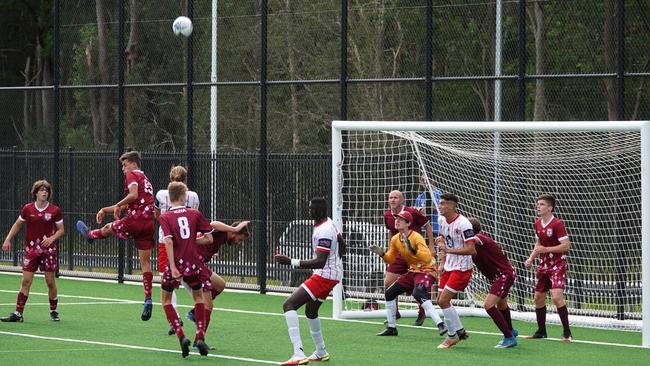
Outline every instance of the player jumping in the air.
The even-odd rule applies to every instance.
[[[172,206],[168,211],[161,215],[159,219],[163,234],[163,238],[169,260],[163,275],[161,284],[162,292],[161,297],[164,311],[168,321],[173,328],[180,341],[183,358],[187,357],[191,342],[185,336],[177,313],[171,303],[172,292],[178,287],[178,281],[185,281],[192,289],[192,296],[195,304],[194,312],[196,327],[196,334],[195,343],[201,355],[208,355],[209,348],[205,341],[205,330],[206,318],[203,292],[210,292],[211,288],[210,276],[211,272],[204,264],[198,253],[198,245],[206,245],[212,243],[212,228],[209,223],[198,210],[185,207],[187,187],[182,182],[171,182],[168,187],[168,191]],[[197,240],[197,233],[205,234]]]
[[[552,214],[556,205],[556,198],[549,194],[543,194],[536,200],[536,210],[539,218],[534,225],[537,239],[534,249],[529,257],[525,262],[526,267],[531,267],[535,258],[539,257],[537,268],[537,281],[534,298],[538,330],[529,339],[547,338],[546,323],[546,296],[549,289],[563,327],[563,341],[568,342],[572,341],[572,336],[569,325],[567,308],[563,293],[566,283],[566,277],[567,265],[566,254],[570,248],[569,237],[564,223]]]
[[[132,239],[138,251],[142,271],[145,300],[141,318],[144,322],[150,319],[152,312],[152,283],[153,277],[150,260],[151,252],[154,246],[154,203],[153,188],[149,180],[140,169],[140,153],[136,151],[131,151],[123,154],[119,159],[122,165],[122,170],[125,176],[124,185],[125,197],[113,205],[101,208],[96,215],[96,223],[101,224],[106,214],[113,214],[116,220],[98,229],[91,230],[83,221],[79,220],[76,225],[77,230],[91,243],[96,239],[102,239],[113,236],[126,239]],[[125,217],[120,219],[120,215],[123,209],[127,210]]]
[[[516,337],[518,334],[517,330],[513,329],[510,311],[507,300],[508,294],[510,289],[514,283],[516,275],[515,269],[508,260],[498,244],[486,233],[482,231],[481,223],[479,219],[475,218],[469,218],[478,241],[475,247],[476,253],[471,257],[478,270],[490,281],[491,285],[487,296],[484,303],[484,307],[486,311],[503,334],[505,336],[494,348],[511,348],[517,345]]]
[[[318,310],[334,287],[342,279],[343,271],[342,257],[345,253],[345,243],[338,231],[335,224],[327,215],[327,204],[324,198],[313,198],[310,202],[310,215],[315,225],[312,236],[312,247],[317,257],[307,260],[293,259],[281,254],[276,254],[275,259],[278,263],[290,265],[295,268],[308,268],[313,269],[313,275],[297,288],[285,302],[283,308],[290,338],[293,345],[293,356],[281,365],[301,365],[319,361],[327,361],[331,358],[326,350],[321,328],[321,323],[318,317]],[[305,313],[316,350],[311,356],[306,357],[302,347],[297,310],[306,303]]]
[[[50,309],[50,317],[52,321],[59,321],[59,315],[57,311],[58,295],[55,277],[58,266],[57,256],[58,252],[58,246],[56,241],[62,237],[64,233],[63,217],[60,208],[48,202],[52,192],[50,184],[44,180],[39,180],[33,183],[32,190],[33,202],[24,205],[18,218],[11,228],[2,246],[4,252],[11,250],[12,240],[19,231],[23,223],[26,223],[25,244],[25,255],[23,263],[23,277],[20,290],[17,296],[15,312],[1,319],[4,322],[23,322],[23,314],[35,273],[39,268],[43,271],[48,290]]]
[[[393,263],[398,255],[409,265],[408,272],[400,276],[385,292],[387,319],[387,328],[377,336],[394,336],[398,334],[396,327],[396,298],[403,293],[410,293],[437,325],[440,335],[444,335],[448,331],[439,316],[431,300],[430,288],[435,281],[436,273],[436,266],[430,250],[419,232],[409,229],[413,216],[408,211],[403,211],[396,215],[395,224],[398,233],[392,237],[387,252],[378,246],[371,246],[370,250],[381,257],[387,263]]]

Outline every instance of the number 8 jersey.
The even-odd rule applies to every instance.
[[[198,244],[196,244],[196,236],[198,232],[207,233],[211,233],[213,229],[207,219],[205,219],[199,211],[191,208],[187,208],[182,206],[171,207],[168,211],[161,215],[159,220],[163,234],[163,240],[167,238],[172,238],[173,242],[174,260],[175,265],[182,273],[185,268],[189,271],[202,263],[199,257],[198,250]]]

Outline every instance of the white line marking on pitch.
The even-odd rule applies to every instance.
[[[583,340],[579,340],[573,339],[572,343],[597,345],[643,349],[644,347],[640,345],[624,344],[606,342]],[[214,310],[219,311],[236,313],[249,314],[284,317],[284,314],[280,313],[275,313],[254,311],[222,308],[215,307]],[[109,298],[101,298],[84,296],[68,295],[57,295],[61,297],[79,298],[90,299],[112,301],[128,304],[134,303],[139,305],[139,302],[135,302],[132,300]],[[329,317],[320,317],[321,319],[345,322],[376,325],[383,325],[383,322],[361,320],[349,319],[336,319]],[[471,334],[476,334],[501,337],[504,335],[500,333],[467,330]],[[400,324],[399,327],[426,329],[437,331],[437,328],[422,326],[418,327],[411,325],[404,325]],[[190,305],[184,305],[178,304],[177,307],[182,308],[194,308]],[[47,296],[47,293],[41,293],[31,292],[30,295],[40,295]],[[545,338],[549,341],[562,341],[562,339],[556,338]],[[15,293],[15,291],[4,290],[0,290],[0,292],[11,292]],[[154,302],[154,305],[160,305],[162,304]],[[300,317],[305,317],[301,315]],[[519,336],[524,337],[524,335]]]
[[[124,302],[107,301],[103,302],[59,302],[57,306],[72,305],[122,305],[141,304],[141,302],[129,301],[131,302]],[[31,306],[50,306],[49,302],[45,303],[29,302],[28,305]],[[4,303],[0,304],[0,306],[16,306],[15,302],[13,303]]]
[[[77,339],[41,336],[29,334],[16,333],[12,332],[0,331],[0,334],[30,338],[76,343],[97,345],[140,350],[176,353],[180,354],[182,351],[159,348],[139,346],[104,342],[93,341]],[[279,361],[272,361],[248,358],[239,357],[215,354],[208,354],[208,356],[218,358],[234,360],[249,362],[271,364],[277,365]],[[190,354],[200,356],[195,351]]]

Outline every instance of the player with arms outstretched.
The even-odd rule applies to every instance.
[[[409,212],[413,216],[413,220],[410,224],[409,229],[421,232],[423,227],[425,228],[430,249],[434,248],[433,236],[431,226],[427,218],[416,208],[405,206],[403,194],[398,189],[390,192],[388,197],[389,209],[385,210],[383,214],[385,226],[388,230],[387,237],[387,243],[399,232],[395,227],[395,216],[403,211]],[[397,255],[394,262],[388,265],[384,281],[385,290],[389,288],[400,276],[407,273],[409,266],[400,255]],[[418,316],[414,324],[418,326],[422,325],[426,316],[425,312],[422,307],[418,305]],[[397,318],[400,318],[399,310],[397,310]]]
[[[537,268],[535,292],[534,298],[538,330],[528,338],[537,339],[547,337],[546,326],[546,297],[549,289],[563,327],[563,341],[568,342],[572,341],[572,336],[569,325],[567,308],[563,293],[566,283],[566,277],[567,265],[566,254],[570,248],[569,236],[563,222],[552,214],[557,204],[554,196],[549,194],[543,194],[536,200],[536,210],[539,218],[534,225],[537,239],[534,249],[529,257],[525,262],[526,267],[531,267],[535,258],[539,257]]]
[[[183,358],[187,357],[191,342],[185,336],[177,313],[171,303],[172,293],[178,286],[178,281],[185,281],[192,289],[192,296],[195,304],[194,312],[196,327],[196,345],[201,355],[208,355],[209,348],[205,341],[205,308],[203,300],[203,292],[210,292],[211,288],[210,276],[211,272],[204,264],[198,253],[198,245],[207,245],[212,243],[212,228],[209,223],[198,210],[185,207],[187,187],[182,182],[171,182],[167,188],[172,205],[168,211],[161,215],[159,219],[167,254],[169,259],[168,264],[164,271],[161,284],[162,292],[161,297],[164,311],[168,321],[173,328],[180,341]],[[197,233],[204,234],[201,238],[197,240]]]
[[[514,283],[516,275],[516,271],[507,258],[498,244],[486,233],[482,229],[480,220],[476,218],[470,218],[469,220],[472,225],[475,235],[478,240],[475,246],[476,253],[471,257],[477,269],[490,281],[491,285],[487,296],[484,303],[484,307],[486,311],[503,334],[504,337],[494,348],[511,348],[517,345],[516,337],[518,334],[517,330],[513,329],[510,311],[507,300],[508,294],[510,289]]]
[[[76,228],[89,242],[113,236],[125,239],[132,239],[137,249],[142,270],[145,301],[141,317],[144,322],[150,319],[152,312],[152,283],[153,277],[150,260],[151,252],[154,246],[154,203],[153,188],[149,180],[144,173],[139,169],[141,160],[140,153],[136,151],[123,153],[119,159],[122,165],[122,170],[125,176],[124,185],[124,192],[126,196],[114,205],[101,208],[96,215],[96,223],[101,224],[106,214],[113,214],[116,220],[98,229],[91,230],[82,220],[77,221]],[[120,218],[120,213],[126,208],[127,212],[125,218]]]
[[[450,303],[456,293],[461,292],[465,289],[471,280],[473,264],[472,257],[476,252],[475,245],[477,240],[471,224],[467,218],[457,212],[458,198],[453,194],[448,192],[441,195],[439,206],[440,215],[438,225],[439,223],[440,236],[436,239],[441,253],[440,258],[440,268],[442,272],[438,286],[438,305],[442,308],[448,330],[448,336],[437,348],[450,348],[461,340],[467,338],[467,334],[464,329],[456,310]]]
[[[64,235],[63,217],[60,208],[48,202],[52,192],[50,184],[44,180],[39,180],[33,183],[32,190],[33,202],[24,205],[18,218],[11,228],[2,246],[4,252],[11,250],[12,240],[19,231],[23,223],[26,223],[25,244],[25,255],[23,263],[23,277],[20,290],[17,296],[15,312],[1,319],[4,322],[23,322],[23,314],[35,273],[39,269],[43,271],[48,290],[50,309],[50,317],[52,321],[60,321],[57,310],[58,294],[55,277],[58,266],[58,246],[56,241]]]
[[[345,243],[338,231],[335,224],[327,215],[327,203],[324,198],[313,198],[310,202],[310,215],[315,224],[312,236],[312,247],[317,257],[307,260],[292,259],[284,255],[276,254],[275,259],[278,263],[289,265],[295,268],[308,268],[313,269],[313,275],[297,288],[285,302],[283,308],[290,339],[293,345],[293,356],[281,365],[301,365],[319,361],[327,361],[331,358],[326,350],[318,314],[318,310],[334,287],[342,280],[343,270],[342,258],[345,253]],[[306,304],[305,314],[316,349],[312,356],[306,357],[302,347],[297,309]]]
[[[239,245],[250,236],[248,228],[250,221],[234,222],[231,226],[219,221],[213,221],[210,224],[214,230],[212,233],[213,239],[212,243],[198,246],[197,253],[206,266],[206,268],[212,257],[217,255],[224,244],[231,246]],[[213,309],[214,299],[225,289],[226,283],[222,277],[211,271],[210,275],[211,291],[204,291],[203,294],[205,310],[205,331],[206,333],[211,320],[211,316]],[[185,316],[192,321],[196,320],[193,309]],[[196,347],[196,339],[193,346]]]
[[[397,336],[396,321],[396,298],[403,293],[410,293],[437,325],[440,335],[444,335],[447,331],[444,323],[437,314],[436,310],[431,300],[430,289],[435,282],[436,272],[435,260],[432,256],[429,248],[425,243],[424,239],[419,232],[409,229],[410,224],[414,219],[410,212],[402,211],[396,216],[395,223],[398,233],[392,237],[387,252],[378,246],[371,246],[370,250],[381,257],[388,264],[393,263],[398,255],[409,265],[408,272],[400,276],[385,292],[387,319],[387,328],[377,336]]]

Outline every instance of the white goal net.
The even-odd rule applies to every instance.
[[[642,135],[648,134],[644,122],[358,122],[334,121],[333,126],[333,215],[348,237],[348,252],[342,289],[336,298],[335,317],[381,316],[382,312],[384,264],[367,250],[367,245],[378,244],[386,247],[386,230],[383,226],[383,211],[388,208],[387,197],[391,190],[401,190],[410,207],[422,191],[430,193],[435,189],[452,192],[459,197],[459,211],[466,216],[480,218],[486,231],[499,243],[517,271],[517,279],[508,300],[520,318],[534,319],[533,294],[536,272],[523,266],[535,243],[534,223],[536,197],[543,193],[552,193],[558,200],[555,215],[565,221],[572,246],[568,254],[569,272],[565,291],[572,322],[584,321],[586,325],[636,329],[641,329],[643,288],[642,243],[648,244],[648,215],[643,213],[648,195],[642,175],[642,153]],[[482,303],[490,285],[476,270],[471,284],[456,303],[482,313]],[[375,304],[379,304],[380,312],[371,312]],[[555,311],[549,296],[548,309]],[[419,183],[423,176],[425,184],[423,188]]]

